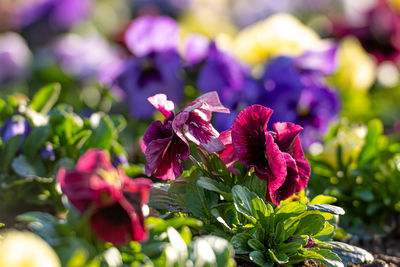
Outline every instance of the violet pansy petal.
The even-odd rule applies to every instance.
[[[267,123],[273,112],[272,110],[260,105],[253,105],[240,112],[235,121],[232,127],[232,140],[238,159],[246,165],[250,167],[255,167],[259,169],[264,169],[269,167],[265,156],[265,130],[267,126]]]
[[[142,16],[132,22],[125,34],[125,39],[127,46],[130,50],[133,53],[137,56],[144,56],[152,52],[160,52],[170,50],[176,50],[178,43],[178,26],[174,20],[166,16],[162,16],[158,17],[154,16]]]
[[[268,164],[272,174],[273,174],[274,178],[273,180],[269,181],[268,187],[272,190],[277,190],[284,182],[287,174],[286,165],[286,161],[283,153],[279,149],[278,145],[274,141],[273,137],[270,133],[266,132],[265,135],[265,156],[268,160]]]
[[[184,57],[187,62],[192,65],[196,64],[203,60],[207,55],[209,48],[209,41],[205,36],[197,34],[189,34],[185,39],[185,46]]]
[[[148,100],[153,106],[163,114],[165,118],[168,118],[172,114],[175,107],[174,103],[171,101],[167,100],[167,96],[164,94],[156,94],[156,95],[149,97]]]
[[[299,57],[295,59],[295,64],[301,69],[305,71],[313,72],[317,72],[326,75],[330,75],[334,73],[337,68],[337,60],[336,58],[338,47],[337,43],[330,42],[329,43],[323,44],[320,49],[316,50],[311,50],[307,51]]]
[[[189,117],[183,127],[183,132],[186,139],[196,144],[201,146],[210,152],[217,152],[226,149],[222,142],[218,139],[219,135],[218,131],[216,131],[214,127],[207,121],[202,118],[194,112],[190,112]]]

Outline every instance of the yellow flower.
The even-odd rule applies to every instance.
[[[301,22],[291,15],[282,13],[274,15],[264,20],[254,24],[242,30],[237,36],[233,46],[234,52],[239,59],[251,64],[256,64],[263,63],[270,57],[282,54],[293,55],[299,55],[307,49],[311,49],[317,46],[320,40],[318,36],[314,31],[303,24]]]
[[[61,267],[60,261],[53,249],[43,240],[34,234],[29,232],[24,232],[13,230],[8,230],[0,233],[0,267]]]
[[[376,73],[376,69],[374,61],[372,59],[363,48],[358,40],[353,37],[347,37],[342,42],[338,52],[339,64],[337,73],[334,76],[334,83],[338,85],[339,88],[343,90],[368,91],[375,79]]]
[[[337,149],[340,144],[342,153],[341,155],[343,164],[347,164],[350,163],[350,159],[354,161],[359,154],[365,142],[365,137],[367,133],[367,130],[365,126],[360,126],[358,127],[348,128],[344,128],[340,129],[336,137],[325,144],[323,152],[321,155],[321,159],[322,159],[329,163],[333,166],[338,167],[337,158]]]

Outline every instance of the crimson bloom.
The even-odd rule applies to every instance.
[[[288,198],[296,192],[303,190],[307,185],[311,170],[303,152],[298,134],[303,130],[299,125],[287,122],[280,122],[273,124],[274,131],[267,131],[267,124],[269,119],[273,112],[271,109],[258,105],[253,105],[240,112],[231,129],[231,134],[234,156],[230,155],[230,158],[236,158],[249,167],[253,167],[258,177],[268,181],[268,190],[266,196],[266,200],[279,205],[280,201]],[[223,159],[229,159],[228,155],[224,155]]]
[[[167,180],[174,180],[182,174],[183,170],[179,163],[187,160],[190,154],[189,141],[201,146],[210,152],[217,152],[226,148],[219,138],[219,134],[210,123],[211,116],[212,112],[218,112],[229,113],[229,110],[222,106],[216,92],[210,92],[198,98],[184,107],[184,109],[175,115],[173,111],[174,109],[174,102],[168,101],[166,95],[158,94],[148,98],[149,102],[158,110],[162,113],[165,118],[164,123],[160,121],[156,121],[151,124],[144,135],[142,142],[142,149],[146,156],[147,161],[145,167],[146,173],[149,177],[154,174],[155,177]]]
[[[68,198],[70,202],[81,214],[88,213],[90,217],[89,221],[92,228],[96,235],[104,241],[110,242],[116,245],[121,245],[126,243],[131,240],[141,241],[147,238],[147,234],[144,225],[144,216],[142,210],[143,206],[148,202],[151,180],[142,178],[132,179],[126,176],[123,170],[114,168],[111,163],[108,154],[100,149],[92,149],[85,153],[78,161],[75,169],[69,170],[61,168],[57,175],[57,179],[61,186],[62,191]]]

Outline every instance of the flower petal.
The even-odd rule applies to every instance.
[[[219,138],[226,148],[222,151],[219,152],[219,156],[222,161],[226,166],[228,170],[235,174],[236,174],[236,170],[237,169],[233,168],[234,163],[238,160],[237,156],[234,150],[234,147],[232,141],[231,135],[231,131],[230,129],[226,131],[225,131],[220,134]]]
[[[172,114],[173,114],[174,107],[175,107],[173,102],[168,100],[167,101],[167,96],[164,94],[156,94],[156,95],[149,97],[148,100],[153,106],[163,114],[165,118],[171,117],[169,116]]]
[[[188,158],[190,153],[188,144],[183,141],[182,139],[175,135],[171,136],[173,137],[162,139],[154,140],[148,145],[145,153],[147,161],[145,167],[147,176],[151,176],[154,172],[154,176],[166,180],[173,180],[177,178],[182,174],[183,170],[180,164],[182,161],[186,161]]]
[[[125,210],[118,202],[112,205],[98,209],[90,218],[90,223],[91,227],[96,234],[103,240],[112,243],[116,245],[121,245],[125,244],[130,240],[133,235],[133,231],[131,219],[126,210]]]
[[[110,157],[109,156],[104,150],[100,149],[92,149],[88,151],[85,154],[80,157],[76,165],[76,169],[77,171],[88,172],[94,171],[96,169],[100,168],[105,170],[109,170],[114,169],[110,161]]]
[[[282,153],[285,159],[287,168],[287,175],[285,179],[283,184],[278,188],[274,189],[273,187],[270,187],[270,183],[268,180],[268,191],[266,194],[266,200],[272,202],[277,205],[279,205],[280,201],[288,198],[294,194],[299,180],[298,170],[296,164],[294,160],[290,155],[286,153]]]
[[[311,169],[302,149],[300,139],[298,135],[303,128],[295,124],[289,123],[275,123],[273,126],[276,132],[275,141],[283,152],[290,154],[295,161],[298,169],[300,179],[297,187],[296,192],[303,190],[307,185],[309,178],[311,174]]]
[[[250,167],[255,167],[261,170],[268,168],[268,163],[265,157],[265,151],[266,147],[265,138],[265,132],[268,121],[273,112],[271,109],[258,105],[253,105],[240,112],[235,121],[232,127],[232,140],[238,159],[246,165]]]
[[[143,137],[141,144],[142,151],[145,153],[147,147],[150,142],[154,140],[168,138],[172,136],[172,132],[171,127],[168,126],[168,124],[164,125],[159,121],[155,121],[148,127]]]
[[[210,121],[212,112],[230,113],[230,110],[222,105],[221,103],[217,91],[216,93],[215,91],[204,94],[196,99],[184,107],[183,111],[189,112],[194,110],[197,109],[202,112],[206,117],[206,121]]]
[[[193,111],[194,112],[189,112],[189,116],[186,122],[183,127],[183,132],[186,139],[194,143],[203,147],[210,152],[217,152],[226,149],[222,142],[218,139],[219,134],[209,122],[200,117],[197,113]]]
[[[266,132],[265,135],[265,146],[266,151],[265,156],[268,160],[268,164],[271,171],[275,179],[268,180],[269,184],[267,186],[273,190],[275,190],[281,186],[284,182],[287,175],[286,164],[287,160],[285,160],[284,153],[281,152],[278,146],[274,141],[273,137],[270,133]]]

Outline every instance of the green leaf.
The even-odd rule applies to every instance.
[[[316,214],[311,214],[303,217],[298,224],[296,232],[293,234],[298,235],[308,235],[310,236],[318,234],[324,227],[325,219],[322,215]]]
[[[264,254],[258,251],[252,251],[249,255],[250,260],[260,266],[265,267],[272,267],[274,265],[273,262],[269,262],[264,255]]]
[[[297,202],[290,202],[290,203],[283,205],[277,207],[275,211],[275,223],[277,223],[281,221],[285,221],[287,219],[291,217],[294,217],[302,213],[307,209],[305,205],[301,203]]]
[[[301,246],[301,244],[296,242],[291,242],[287,243],[283,243],[279,245],[278,250],[282,253],[284,253],[290,255],[296,253],[297,251]]]
[[[50,133],[50,126],[41,126],[43,127],[38,127],[34,129],[26,139],[24,143],[23,152],[24,154],[30,158],[34,157],[38,157],[37,156],[48,137]]]
[[[214,266],[228,267],[235,266],[233,257],[234,255],[234,249],[230,243],[226,239],[220,238],[222,237],[207,235],[209,236],[202,236],[196,239],[192,247],[197,248],[198,252],[203,250],[202,242],[206,242],[211,248],[213,252],[216,257],[215,265],[211,265]],[[201,265],[199,261],[197,256],[194,266],[206,266],[208,265]],[[207,254],[203,256],[207,258],[209,257]],[[195,253],[198,255],[200,252]]]
[[[355,191],[355,196],[360,199],[367,202],[370,202],[374,200],[374,195],[371,191],[366,188],[362,189],[359,189]]]
[[[324,225],[324,228],[316,235],[314,236],[316,237],[320,237],[329,235],[330,238],[331,236],[334,232],[335,231],[335,227],[330,224],[326,221]],[[320,240],[322,239],[320,238],[319,238]]]
[[[248,234],[244,233],[238,233],[232,237],[230,241],[234,248],[236,254],[248,254],[251,250],[250,246],[248,245],[248,241],[253,238]]]
[[[110,120],[109,116],[101,112],[95,113],[90,117],[90,122],[92,130],[92,134],[89,140],[89,148],[100,148],[109,149],[116,135],[116,130],[111,119]]]
[[[367,251],[361,248],[344,243],[340,242],[328,242],[335,247],[331,249],[339,258],[340,258],[342,263],[346,266],[353,264],[357,264],[370,263],[374,260],[374,257]]]
[[[377,119],[372,119],[368,124],[368,130],[367,135],[365,140],[365,144],[360,153],[358,161],[358,166],[363,166],[369,161],[374,158],[378,150],[378,144],[379,138],[383,132],[383,126],[381,121]]]
[[[266,248],[265,247],[259,240],[255,239],[249,239],[251,240],[247,240],[249,241],[247,242],[250,247],[255,250],[261,251],[261,252],[265,251]]]
[[[253,192],[251,192],[245,187],[239,185],[235,185],[232,189],[234,203],[236,210],[246,216],[252,223],[256,224],[258,221],[264,226],[268,225],[269,221],[269,217],[270,213],[265,202]]]
[[[9,139],[5,143],[4,147],[1,152],[0,163],[0,172],[7,172],[8,169],[16,154],[18,150],[21,146],[23,141],[23,136],[21,135],[16,135]]]
[[[316,204],[331,204],[336,202],[337,200],[336,198],[331,196],[325,195],[318,195],[312,199],[309,204],[311,205]]]
[[[23,155],[19,156],[13,160],[12,165],[13,170],[19,175],[24,177],[28,177],[37,176],[42,177],[46,176],[46,170],[43,164],[40,160],[40,158],[36,158],[35,160],[29,160]]]
[[[213,191],[221,194],[224,198],[224,199],[229,201],[232,200],[232,196],[230,187],[226,185],[206,177],[201,176],[197,181],[197,185],[207,190]]]
[[[252,175],[245,178],[243,185],[249,189],[250,191],[255,193],[261,198],[265,198],[267,183],[267,181],[265,180],[260,179],[255,173],[252,173]]]
[[[274,251],[270,249],[268,249],[268,252],[272,260],[279,264],[284,264],[289,262],[289,257],[285,254],[284,253],[278,254],[274,253]]]
[[[336,215],[344,215],[345,213],[345,211],[340,207],[328,204],[315,204],[313,205],[307,205],[307,209],[308,211],[317,210],[322,212],[329,213]]]
[[[56,226],[57,222],[55,218],[49,214],[40,212],[28,212],[17,216],[17,220],[21,221],[28,222],[30,227],[33,232],[37,234],[41,237],[53,247],[59,245],[60,237],[56,230]]]
[[[52,84],[51,84],[41,88],[34,96],[31,102],[29,107],[34,110],[43,114],[47,114],[57,101],[61,90],[61,87],[59,83],[54,83]]]

